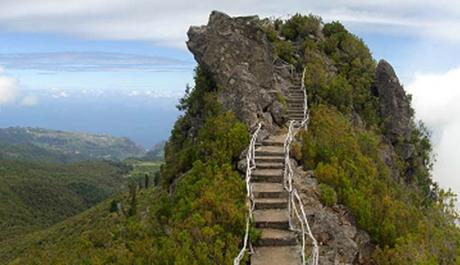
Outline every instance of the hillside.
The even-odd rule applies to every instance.
[[[112,209],[113,202],[120,203],[120,207],[127,213],[130,207],[130,198],[129,193],[121,193],[114,195],[95,206],[87,210],[49,228],[28,234],[19,241],[11,241],[0,248],[0,264],[10,260],[10,264],[69,264],[73,261],[77,264],[85,263],[94,264],[99,264],[104,261],[99,256],[110,256],[108,262],[118,264],[129,264],[129,260],[133,259],[131,252],[133,247],[141,246],[140,242],[147,244],[151,243],[152,234],[147,230],[154,225],[148,211],[152,206],[152,201],[156,199],[157,189],[142,189],[137,194],[137,213],[133,216],[126,216],[122,213]],[[19,255],[21,259],[9,260]],[[141,255],[149,255],[146,251]]]
[[[234,264],[234,259],[242,252],[240,264],[289,265],[302,263],[303,255],[315,264],[327,265],[338,264],[375,265],[427,264],[454,265],[460,263],[460,234],[458,214],[454,210],[455,195],[438,187],[431,175],[432,153],[429,133],[422,123],[416,122],[410,100],[391,65],[383,59],[376,63],[365,43],[338,22],[324,23],[319,16],[297,14],[286,20],[261,19],[256,16],[234,18],[214,10],[207,25],[189,28],[187,45],[198,63],[194,87],[189,87],[177,106],[184,113],[176,122],[165,149],[157,187],[139,191],[135,185],[130,185],[130,192],[111,199],[77,216],[40,233],[31,235],[13,250],[14,264],[128,264],[189,265]],[[248,240],[255,253],[248,253]]]
[[[127,138],[122,138],[105,135],[97,135],[84,133],[68,132],[59,131],[37,128],[27,128],[13,127],[11,128],[0,129],[0,158],[4,160],[21,160],[32,161],[65,162],[65,163],[78,161],[99,159],[122,160],[128,157],[137,157],[145,155],[145,150],[140,147]]]
[[[82,162],[68,165],[13,161],[0,161],[0,250],[27,233],[48,227],[95,205],[115,192],[120,191],[125,183],[124,175],[128,174],[129,169],[126,165],[112,162],[94,161]]]

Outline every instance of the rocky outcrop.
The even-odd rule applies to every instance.
[[[208,25],[189,28],[187,46],[201,67],[209,74],[218,87],[219,99],[225,109],[234,112],[238,118],[252,128],[260,121],[264,124],[263,131],[258,135],[265,140],[256,151],[256,161],[257,167],[253,174],[256,203],[255,222],[257,227],[262,230],[261,239],[255,249],[255,253],[251,258],[253,264],[294,264],[290,262],[280,262],[287,259],[286,255],[300,262],[300,253],[293,254],[288,251],[279,251],[285,247],[290,247],[299,243],[291,238],[292,232],[287,229],[288,219],[283,213],[287,212],[286,191],[282,188],[285,131],[279,129],[289,120],[303,119],[303,97],[298,76],[293,75],[291,67],[276,60],[273,54],[273,47],[260,27],[260,20],[256,16],[232,18],[225,14],[215,11],[210,16]],[[337,264],[372,264],[370,257],[374,248],[367,233],[357,228],[354,218],[344,206],[325,207],[319,200],[319,189],[317,181],[299,167],[295,175],[295,184],[301,195],[310,219],[313,233],[321,244],[320,265]],[[381,82],[376,90],[386,92],[388,84]],[[237,167],[245,173],[246,160],[242,159]],[[391,98],[395,91],[381,98]],[[384,110],[391,117],[393,110]],[[276,137],[275,132],[284,132]],[[400,127],[395,125],[397,134]],[[396,106],[402,105],[399,101]]]
[[[188,32],[189,39],[187,45],[197,61],[212,77],[219,89],[219,100],[226,110],[231,110],[244,122],[251,128],[260,121],[264,123],[264,128],[269,131],[273,131],[278,127],[283,126],[286,119],[283,112],[283,107],[276,98],[277,93],[283,94],[289,85],[289,81],[285,81],[287,72],[274,65],[273,47],[259,25],[260,21],[257,16],[233,18],[221,12],[212,11],[207,26],[191,27]]]
[[[300,167],[295,170],[294,181],[295,186],[300,192],[313,234],[320,245],[320,265],[351,264],[364,264],[369,265],[373,264],[371,256],[376,247],[371,242],[370,236],[364,231],[358,228],[354,217],[346,207],[342,205],[336,205],[331,208],[323,205],[320,201],[320,192],[318,183],[316,179],[312,177],[312,172],[306,172]]]
[[[373,89],[374,95],[378,97],[379,101],[380,114],[384,121],[384,133],[389,140],[394,144],[398,143],[402,143],[409,140],[414,129],[413,119],[413,110],[410,105],[410,99],[406,94],[396,75],[392,66],[384,60],[381,60],[376,69],[375,83]]]
[[[411,106],[410,98],[405,92],[397,77],[393,68],[387,61],[381,60],[377,66],[375,80],[373,88],[373,94],[378,97],[380,114],[383,120],[383,131],[387,145],[382,148],[383,155],[387,164],[392,170],[392,177],[398,180],[404,179],[407,183],[414,181],[413,176],[414,172],[426,171],[424,163],[417,158],[419,154],[412,138],[416,127],[413,119],[414,111]],[[408,164],[405,172],[399,173],[399,168],[394,154],[396,154]]]

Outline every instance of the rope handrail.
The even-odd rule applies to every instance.
[[[290,229],[294,231],[301,232],[302,236],[302,250],[301,255],[303,264],[307,263],[305,254],[306,240],[307,235],[313,243],[313,249],[310,261],[310,264],[314,265],[318,265],[319,261],[319,248],[318,243],[311,231],[303,205],[303,203],[296,188],[293,188],[292,182],[293,172],[290,157],[290,152],[291,144],[295,136],[301,128],[307,129],[309,119],[309,115],[307,97],[304,80],[305,80],[306,69],[305,67],[302,75],[301,88],[304,94],[304,115],[302,121],[291,120],[289,126],[288,132],[284,144],[285,160],[284,183],[284,188],[288,191],[289,195],[288,207],[289,225]],[[296,228],[292,219],[292,211],[294,213],[300,223],[300,229]]]
[[[254,198],[252,190],[252,186],[251,182],[252,172],[256,167],[255,160],[255,146],[258,136],[260,130],[263,124],[259,123],[251,138],[246,157],[246,162],[247,164],[245,180],[246,184],[247,198],[248,214],[246,217],[246,226],[244,239],[242,248],[237,256],[234,260],[233,265],[239,265],[241,262],[247,249],[250,244],[249,239],[249,232],[250,224],[252,220],[253,216],[253,212],[255,204],[254,203]]]

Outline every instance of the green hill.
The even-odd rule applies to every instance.
[[[22,236],[30,232],[45,228],[76,214],[96,204],[122,188],[125,182],[124,175],[128,174],[130,168],[124,164],[101,161],[92,161],[69,164],[56,164],[13,161],[0,161],[0,243],[1,249],[10,242],[15,242]]]
[[[10,241],[0,246],[0,263],[11,262],[10,264],[102,264],[103,260],[97,257],[105,256],[111,257],[104,262],[120,264],[130,264],[130,260],[134,258],[131,252],[133,248],[141,247],[141,244],[152,244],[152,231],[148,229],[156,224],[148,211],[152,211],[152,202],[156,199],[158,191],[154,189],[143,189],[137,193],[137,213],[132,216],[124,216],[123,211],[128,212],[130,205],[130,198],[129,193],[122,193],[112,196],[94,207],[49,228],[31,233],[25,236],[19,241]],[[111,209],[114,202],[121,204],[122,212]],[[146,250],[137,249],[145,255],[149,255]],[[14,259],[17,255],[22,257]]]
[[[114,137],[106,135],[99,135],[83,133],[67,132],[36,128],[27,128],[14,127],[10,128],[0,129],[0,159],[8,160],[47,161],[52,162],[73,162],[85,160],[101,159],[122,160],[128,157],[139,157],[145,155],[146,151],[127,138]]]

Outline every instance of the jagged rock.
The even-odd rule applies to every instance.
[[[277,101],[273,101],[268,110],[270,111],[271,115],[272,118],[275,123],[281,127],[286,121],[285,113],[283,105],[281,103]]]
[[[404,142],[409,140],[414,129],[414,125],[412,120],[413,114],[413,110],[410,105],[410,99],[406,94],[396,75],[394,70],[390,64],[384,60],[381,60],[378,65],[376,71],[375,82],[373,90],[374,94],[379,98],[380,114],[384,121],[384,133],[389,140],[394,144]]]
[[[206,26],[191,27],[188,32],[189,39],[187,45],[197,61],[212,77],[219,89],[219,100],[226,110],[232,111],[245,123],[252,129],[259,121],[264,123],[264,130],[273,131],[284,123],[283,114],[275,98],[271,93],[277,86],[275,86],[273,49],[265,34],[260,27],[260,21],[257,16],[233,18],[221,12],[213,11]]]

